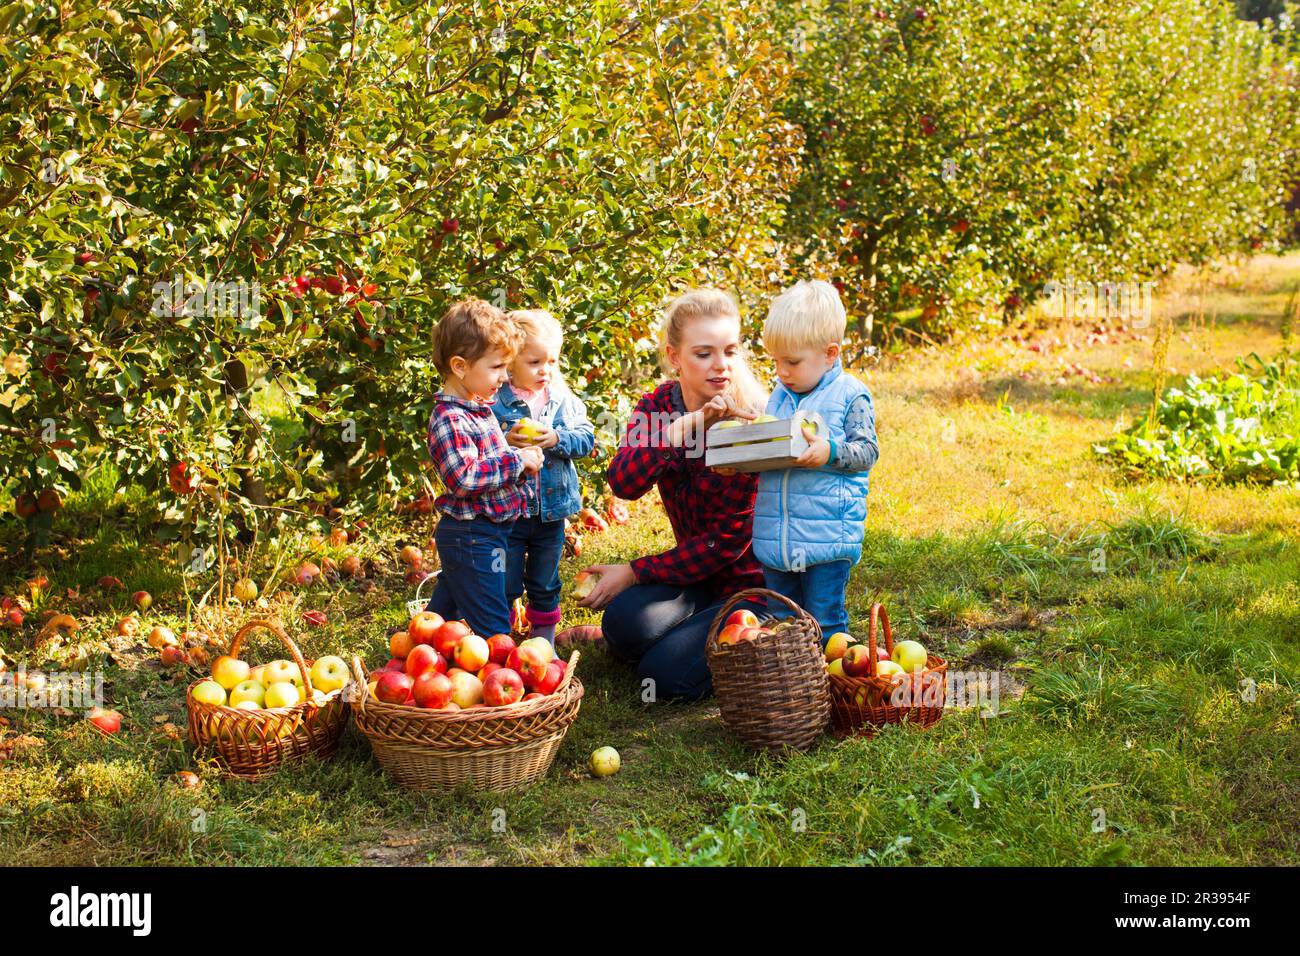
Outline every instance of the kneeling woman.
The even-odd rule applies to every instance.
[[[731,297],[718,290],[696,290],[677,298],[667,309],[661,334],[661,364],[674,377],[640,398],[607,476],[611,491],[620,498],[636,500],[657,486],[677,542],[671,550],[634,559],[628,564],[592,566],[602,577],[581,605],[604,610],[602,629],[607,646],[616,657],[637,665],[639,677],[652,681],[655,697],[697,699],[711,693],[711,679],[705,660],[705,639],[712,620],[727,598],[743,589],[763,586],[764,576],[751,548],[756,475],[722,475],[704,466],[704,430],[723,418],[754,419],[767,397],[749,367],[740,341],[740,313]],[[740,606],[761,610],[763,605],[746,603]]]

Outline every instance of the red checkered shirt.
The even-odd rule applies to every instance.
[[[447,490],[434,501],[434,508],[456,519],[469,519],[481,515],[498,522],[513,520],[528,513],[527,482],[521,455],[507,444],[490,405],[469,401],[440,391],[435,396],[428,429],[427,444],[435,466]]]
[[[752,553],[753,512],[757,487],[756,474],[721,475],[705,466],[702,446],[688,453],[687,448],[674,448],[660,437],[662,429],[685,412],[679,382],[667,382],[641,398],[608,472],[609,487],[618,498],[637,499],[657,485],[678,545],[665,552],[635,559],[630,563],[638,581],[681,585],[706,583],[713,586],[718,598],[764,583],[762,569]]]

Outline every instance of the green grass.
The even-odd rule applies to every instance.
[[[1296,694],[1300,686],[1300,490],[1124,482],[1089,453],[1120,416],[1144,415],[1151,383],[1149,338],[1083,343],[1087,329],[1058,325],[993,342],[976,340],[871,370],[883,454],[873,480],[865,553],[849,588],[853,630],[863,636],[871,602],[885,601],[900,637],[919,637],[959,668],[998,672],[1001,715],[951,712],[930,731],[891,727],[871,741],[828,739],[813,751],[780,761],[748,751],[728,736],[712,703],[644,705],[634,673],[599,650],[584,651],[579,670],[588,691],[581,712],[544,784],[507,796],[407,794],[389,784],[352,728],[333,762],[292,767],[257,786],[224,779],[159,730],[166,722],[184,726],[183,675],[166,675],[139,648],[120,652],[124,667],[104,656],[109,701],[128,716],[124,734],[108,739],[74,717],[9,712],[1,743],[22,734],[41,742],[0,763],[0,859],[17,864],[484,864],[1215,865],[1294,864],[1300,857],[1300,732]],[[56,587],[43,603],[65,607],[64,587],[82,587],[83,643],[103,640],[137,586],[152,590],[159,602],[147,618],[176,626],[212,616],[199,602],[210,581],[188,584],[168,550],[151,544],[140,490],[118,493],[111,473],[94,474],[56,523],[54,547],[38,558]],[[342,650],[381,660],[386,625],[402,620],[408,590],[392,565],[398,539],[423,541],[428,531],[376,520],[372,535],[350,549],[379,562],[376,591],[337,586],[271,594],[272,609],[292,621],[305,606],[327,609],[332,624],[321,630],[292,629],[308,656]],[[1169,360],[1180,374],[1229,367],[1235,355],[1276,350],[1279,304],[1300,262],[1263,260],[1211,292],[1220,320],[1182,325]],[[668,546],[671,532],[649,501],[626,527],[587,537],[583,564],[624,559]],[[0,593],[19,593],[32,570],[21,566],[18,528],[0,522]],[[610,780],[594,781],[583,770],[589,751],[606,743],[621,750],[624,769]],[[1102,384],[1058,383],[1060,357],[1102,375]],[[32,627],[0,637],[11,661],[22,658]],[[186,767],[199,770],[202,790],[181,792],[169,780]],[[93,585],[102,573],[119,576],[127,588],[106,596]],[[596,617],[566,604],[568,624]],[[581,564],[565,561],[566,587]]]

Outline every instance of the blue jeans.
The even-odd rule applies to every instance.
[[[726,599],[716,599],[712,587],[699,585],[677,586],[661,584],[637,584],[624,590],[609,603],[602,616],[602,631],[607,647],[617,659],[637,665],[638,678],[652,680],[656,699],[675,698],[696,700],[712,694],[711,677],[704,654],[707,632]],[[736,607],[761,612],[765,610],[763,604],[746,601]]]
[[[801,572],[790,572],[764,567],[766,587],[787,597],[814,617],[822,630],[824,643],[832,634],[848,630],[848,614],[846,604],[846,589],[852,564],[848,558],[825,563],[811,565]],[[772,614],[777,617],[787,617],[791,614],[786,607],[773,601]]]
[[[564,546],[564,520],[544,521],[538,515],[518,519],[509,534],[508,543],[506,586],[506,600],[511,604],[522,594],[527,593],[529,608],[542,612],[554,611],[559,605],[561,586],[559,568]]]
[[[442,515],[436,528],[435,537],[441,568],[435,589],[426,608],[448,619],[463,619],[475,633],[485,637],[510,632],[509,605],[506,599],[506,581],[508,562],[508,538],[514,522],[494,522],[482,516],[467,520]]]

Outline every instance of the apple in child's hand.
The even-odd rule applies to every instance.
[[[436,650],[446,658],[450,660],[454,658],[456,648],[462,639],[472,633],[471,629],[462,621],[446,621],[438,629],[433,638],[433,644]]]
[[[516,645],[512,637],[507,634],[498,634],[488,639],[489,661],[504,666],[510,655],[515,650]]]
[[[539,423],[528,417],[519,420],[516,427],[518,436],[530,441],[536,441],[543,437],[545,433],[545,428]]]
[[[444,707],[451,701],[453,690],[452,680],[444,674],[433,671],[426,671],[416,678],[412,690],[412,697],[417,706],[429,709],[439,709]]]
[[[413,616],[407,627],[407,632],[411,639],[413,644],[428,645],[435,644],[435,639],[440,630],[445,626],[444,619],[436,613],[427,610],[419,612]],[[437,650],[447,656],[443,650],[434,646]]]
[[[868,676],[873,672],[875,664],[871,659],[869,648],[861,644],[852,644],[845,651],[840,660],[845,674],[850,677],[863,677]]]
[[[403,704],[411,694],[414,683],[413,679],[405,673],[390,671],[381,676],[375,688],[375,694],[377,699],[384,703],[397,704]]]
[[[512,669],[501,667],[489,675],[483,686],[483,701],[490,706],[504,706],[515,703],[522,699],[525,691],[521,676]]]
[[[487,642],[480,636],[473,634],[468,634],[461,639],[456,646],[455,661],[458,667],[470,672],[476,672],[482,669],[491,657]]]

